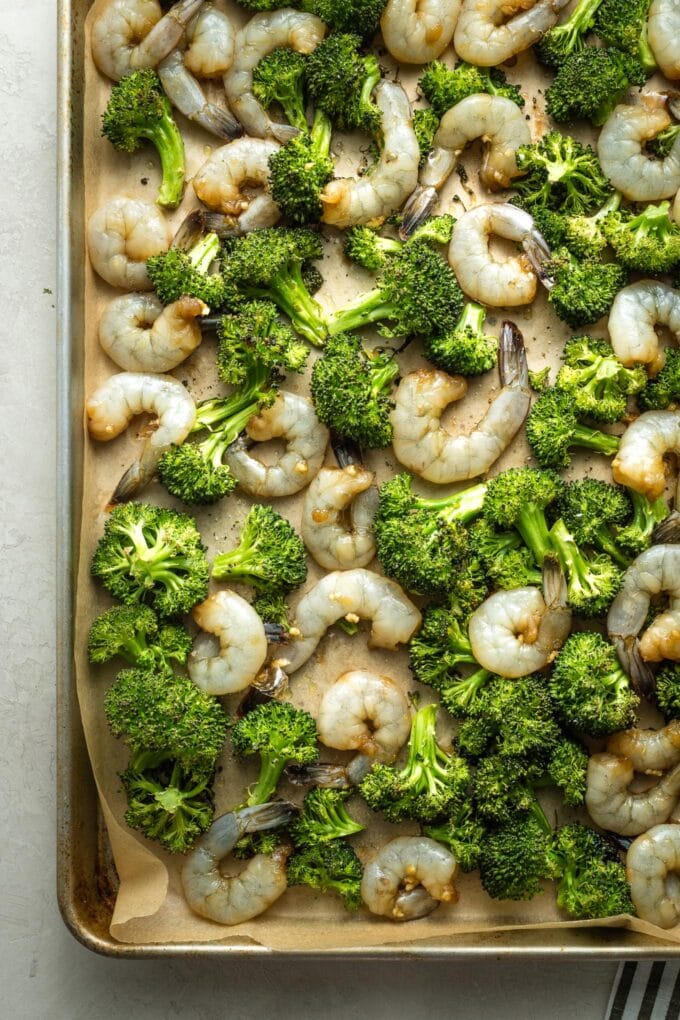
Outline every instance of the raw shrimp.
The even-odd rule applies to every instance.
[[[387,917],[395,921],[407,921],[427,916],[436,908],[439,902],[455,903],[458,898],[454,883],[458,867],[455,857],[437,842],[426,837],[398,837],[383,846],[364,871],[361,887],[363,901],[372,913]]]
[[[493,307],[513,307],[531,303],[535,297],[537,282],[537,266],[550,256],[550,252],[532,217],[526,212],[511,204],[499,203],[480,205],[464,213],[457,221],[454,227],[447,257],[463,290],[474,300]],[[496,258],[490,251],[489,244],[492,234],[520,244],[524,249],[524,255]]]
[[[91,39],[92,56],[97,67],[103,74],[116,81],[135,70],[154,67],[178,45],[189,23],[201,6],[204,0],[180,0],[163,15],[162,9],[157,0],[107,0],[99,6],[99,11],[92,24]]]
[[[466,97],[445,113],[433,140],[433,148],[420,174],[419,185],[404,207],[401,234],[406,238],[429,215],[439,191],[455,167],[460,154],[468,143],[480,137],[484,143],[484,153],[479,177],[486,188],[495,191],[509,187],[512,180],[520,174],[515,159],[515,154],[519,146],[531,143],[531,133],[522,111],[515,103],[504,97],[478,94]]]
[[[396,582],[363,568],[330,572],[303,595],[297,607],[295,623],[301,637],[292,644],[284,667],[290,675],[298,669],[310,658],[329,627],[343,618],[355,623],[360,619],[372,620],[369,646],[395,650],[398,644],[405,644],[421,625],[421,615]]]
[[[98,208],[89,220],[87,230],[88,253],[93,267],[100,277],[113,286],[127,290],[144,291],[154,289],[146,269],[146,260],[169,249],[171,237],[169,226],[158,208],[153,204],[125,198],[114,198]]]
[[[399,84],[383,80],[376,87],[374,93],[376,104],[381,111],[382,145],[379,159],[370,172],[359,178],[335,178],[327,184],[320,197],[324,209],[322,221],[341,229],[355,225],[381,223],[390,215],[398,210],[417,185],[420,154],[418,142],[412,124],[412,111],[407,95]]]
[[[247,189],[254,188],[265,189],[269,180],[269,157],[280,148],[279,144],[271,139],[251,138],[245,136],[215,150],[193,178],[193,185],[196,195],[209,209],[236,217],[235,224],[243,234],[253,229],[272,226],[277,223],[281,215],[277,205],[267,193],[261,193],[253,197]]]
[[[680,452],[680,411],[647,411],[632,422],[625,431],[615,458],[612,463],[612,473],[615,481],[629,487],[653,500],[662,495],[665,489],[665,467],[664,458],[667,454]]]
[[[648,364],[653,372],[660,369],[664,360],[659,348],[659,339],[655,329],[656,324],[666,326],[680,341],[680,293],[660,280],[647,279],[637,281],[619,291],[614,300],[609,314],[608,327],[612,345],[617,358],[627,367],[640,363]]]
[[[608,753],[592,755],[588,762],[585,802],[587,810],[595,824],[606,830],[622,835],[635,836],[668,819],[676,805],[680,792],[680,763],[664,775],[654,787],[634,794],[629,789],[635,774],[633,763],[625,756]]]
[[[207,634],[216,636],[219,640],[219,653],[214,655],[214,641],[210,638],[200,635],[195,642],[187,664],[189,675],[196,685],[210,695],[225,695],[241,691],[250,686],[257,676],[267,656],[267,640],[263,623],[251,605],[232,591],[220,590],[195,607],[192,614],[195,622]]]
[[[460,10],[461,0],[388,0],[381,19],[381,28],[384,44],[393,58],[401,63],[422,64],[434,60],[446,50],[452,38]]]
[[[207,101],[199,83],[186,67],[184,56],[181,51],[175,50],[158,65],[158,73],[164,90],[172,104],[184,115],[210,133],[222,139],[235,139],[243,133],[242,127],[230,111]]]
[[[653,827],[633,841],[626,854],[626,875],[637,915],[642,919],[665,929],[675,927],[680,921],[680,824],[661,824]]]
[[[514,678],[527,675],[541,669],[553,660],[569,634],[571,625],[571,613],[567,606],[567,594],[566,581],[559,565],[554,559],[546,557],[543,568],[543,592],[534,586],[496,592],[484,601],[470,618],[468,630],[473,654],[481,666],[503,677]]]
[[[570,0],[464,0],[454,34],[454,48],[460,59],[479,66],[493,66],[504,62],[533,45],[543,33],[556,24],[560,12]]]
[[[372,530],[372,520],[377,508],[378,494],[373,484],[374,473],[353,464],[341,468],[322,468],[310,485],[305,495],[301,525],[302,538],[310,553],[321,566],[329,570],[362,567],[370,563],[376,553]],[[342,519],[349,505],[349,522]]]
[[[390,677],[363,670],[353,670],[340,676],[324,693],[317,716],[317,725],[320,739],[327,747],[343,750],[358,750],[363,755],[382,761],[392,761],[408,739],[411,725],[409,703],[401,690]]]
[[[225,460],[235,478],[248,494],[262,498],[274,498],[292,495],[306,487],[315,477],[323,462],[329,437],[328,429],[319,422],[312,403],[306,398],[280,390],[274,403],[249,421],[246,431],[252,441],[261,442],[280,438],[285,440],[286,449],[274,464],[266,465],[249,454],[245,440],[238,440],[226,450]]]
[[[659,730],[634,728],[616,733],[609,737],[606,748],[608,752],[626,757],[630,760],[635,771],[650,774],[656,774],[665,771],[680,762],[680,720],[674,720]]]
[[[395,396],[395,407],[391,414],[394,453],[401,463],[427,481],[443,484],[470,479],[485,473],[509,445],[525,419],[530,403],[527,363],[521,334],[512,323],[505,322],[502,327],[499,344],[499,370],[502,387],[475,429],[467,435],[454,435],[441,424],[441,416],[450,403],[462,399],[467,389],[467,381],[459,376],[450,376],[440,371],[423,369],[405,376],[398,385]]]
[[[274,122],[253,94],[253,72],[260,60],[276,48],[287,47],[303,54],[311,53],[325,36],[327,28],[323,21],[314,15],[287,8],[255,14],[238,34],[235,43],[235,59],[231,69],[224,78],[224,86],[229,104],[249,135],[259,138],[273,137],[283,143],[296,134],[297,130],[289,125]]]
[[[202,333],[197,319],[209,311],[208,306],[198,299],[186,296],[164,307],[154,294],[134,293],[114,298],[107,306],[99,322],[99,341],[106,354],[122,369],[133,372],[167,372],[185,360],[202,342]]]
[[[669,154],[663,159],[656,159],[644,153],[643,148],[646,143],[671,124],[671,119],[666,108],[666,98],[658,94],[646,94],[634,105],[620,105],[616,107],[601,129],[597,145],[598,155],[603,171],[614,187],[628,199],[635,202],[653,202],[674,196],[680,188],[680,135],[674,142]]]
[[[648,41],[660,69],[667,79],[680,79],[680,7],[676,0],[652,0],[649,8],[647,25]]]
[[[85,403],[89,436],[100,441],[109,441],[121,434],[135,416],[145,413],[157,415],[158,426],[145,440],[140,456],[122,476],[112,497],[112,502],[121,502],[130,498],[152,478],[161,455],[173,445],[182,443],[193,427],[196,410],[194,400],[182,384],[171,376],[124,372],[112,376],[96,389]]]
[[[187,47],[184,53],[184,63],[189,72],[201,79],[220,79],[230,68],[234,59],[235,30],[229,17],[211,3],[205,3],[189,25],[186,33]]]
[[[284,826],[295,816],[296,808],[285,802],[275,802],[230,812],[216,819],[209,830],[200,837],[182,866],[181,877],[185,897],[191,909],[201,916],[225,925],[235,925],[262,913],[285,892],[287,887],[286,860],[290,852],[289,848],[280,845],[271,855],[256,855],[244,865],[238,875],[226,877],[221,873],[220,865],[241,838],[247,834]]]

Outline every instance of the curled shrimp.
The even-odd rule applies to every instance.
[[[515,157],[518,148],[531,142],[530,129],[520,108],[506,97],[477,94],[466,97],[446,112],[442,118],[433,140],[433,148],[420,174],[419,185],[404,207],[401,234],[406,238],[430,212],[436,199],[436,192],[440,190],[455,167],[459,156],[469,142],[480,137],[485,144],[480,176],[483,185],[493,191],[508,188],[512,180],[520,174]]]
[[[89,257],[95,271],[110,285],[128,290],[143,291],[154,289],[146,269],[146,260],[169,249],[171,237],[167,222],[156,206],[145,202],[123,198],[114,198],[97,209],[88,221],[87,238]]]
[[[193,179],[193,185],[196,195],[209,209],[235,217],[235,225],[242,234],[254,229],[276,225],[281,215],[277,205],[265,190],[253,197],[250,188],[266,189],[268,182],[270,156],[279,149],[279,144],[271,139],[251,138],[240,138],[216,150],[203,165]]]
[[[375,474],[353,464],[341,468],[322,468],[309,486],[305,495],[301,524],[301,534],[305,544],[317,563],[329,570],[365,567],[375,556],[375,545],[372,532],[372,520],[377,508],[378,494],[373,484]],[[344,521],[344,513],[349,506],[349,521]]]
[[[107,306],[99,322],[99,341],[106,354],[123,370],[133,372],[167,372],[185,360],[202,342],[202,334],[198,319],[210,310],[200,299],[186,296],[164,307],[155,295],[135,293],[114,298]]]
[[[115,81],[136,70],[154,67],[178,45],[189,23],[199,10],[204,0],[180,0],[163,15],[159,0],[106,0],[99,7],[91,29],[91,48],[94,61],[100,71]]]
[[[230,812],[216,819],[209,830],[199,838],[182,867],[181,880],[187,903],[193,911],[201,916],[225,925],[235,925],[261,914],[284,893],[287,887],[286,862],[290,850],[284,846],[279,847],[270,855],[256,855],[245,864],[238,875],[225,878],[220,869],[221,863],[230,853],[238,841],[247,834],[285,826],[294,816],[297,810],[292,805],[284,802],[274,802]]]
[[[609,753],[601,753],[591,756],[588,764],[585,803],[592,820],[603,829],[625,836],[635,836],[668,819],[673,811],[680,795],[680,764],[675,766],[663,776],[655,786],[641,792],[631,792],[629,788],[635,776],[634,764],[626,756]]]
[[[609,314],[608,327],[613,349],[618,359],[627,367],[642,363],[649,365],[652,372],[662,367],[663,359],[659,347],[659,339],[655,329],[656,324],[666,326],[680,341],[680,293],[661,281],[647,279],[637,281],[625,287],[616,295]]]
[[[665,77],[672,80],[680,78],[680,8],[675,0],[652,0],[649,7],[647,25],[647,38],[655,59]]]
[[[680,921],[680,824],[660,824],[653,827],[632,842],[626,854],[626,875],[630,888],[631,896],[637,915],[642,919],[665,929],[674,928]]]
[[[396,582],[363,568],[330,572],[304,594],[297,606],[295,623],[300,636],[291,647],[286,657],[285,668],[290,675],[302,666],[310,658],[329,627],[344,618],[356,623],[360,619],[371,619],[370,646],[395,650],[398,644],[406,643],[420,626],[421,615]]]
[[[362,879],[361,890],[363,901],[372,913],[388,917],[394,921],[407,921],[427,916],[442,902],[453,903],[459,898],[454,883],[458,867],[455,857],[436,841],[426,837],[398,837],[386,844],[366,867]]]
[[[461,399],[467,391],[467,381],[461,376],[451,376],[437,370],[422,370],[406,375],[397,386],[394,409],[391,414],[394,453],[401,463],[427,481],[443,484],[470,479],[485,473],[509,445],[525,419],[530,403],[530,394],[525,350],[521,334],[512,323],[505,322],[501,330],[498,357],[501,388],[476,428],[467,435],[454,435],[440,423],[443,412],[453,402]]]
[[[612,472],[615,481],[645,495],[653,501],[663,494],[665,487],[665,467],[664,458],[667,454],[680,452],[680,412],[663,410],[644,412],[628,426],[622,438],[615,458],[612,463]]]
[[[244,690],[252,684],[264,663],[267,653],[267,640],[263,623],[251,605],[232,591],[220,590],[195,607],[192,614],[195,622],[203,631],[219,639],[219,654],[213,654],[213,641],[201,635],[197,638],[187,664],[189,675],[196,685],[210,695],[225,695]]]
[[[616,733],[609,737],[606,748],[608,752],[626,757],[630,760],[635,771],[650,774],[657,774],[667,770],[680,762],[680,721],[674,720],[659,730],[634,728]]]
[[[454,34],[454,49],[462,60],[480,66],[493,66],[504,62],[533,45],[541,35],[556,24],[560,12],[570,0],[464,0]]]
[[[461,0],[388,0],[381,18],[381,30],[384,43],[391,56],[400,63],[421,64],[434,60],[442,54],[451,42],[460,10]]]
[[[296,129],[289,125],[274,122],[253,94],[253,72],[260,60],[276,48],[287,47],[303,54],[311,53],[325,36],[327,29],[323,21],[314,15],[287,8],[255,14],[236,37],[234,64],[224,78],[224,85],[228,102],[249,136],[260,138],[272,137],[283,143],[298,133]]]
[[[320,197],[323,208],[322,221],[342,229],[355,225],[382,222],[391,214],[398,210],[417,185],[420,154],[418,142],[412,124],[412,111],[407,95],[399,84],[383,80],[375,88],[375,101],[381,113],[382,147],[378,161],[368,174],[359,178],[335,178],[327,184]]]
[[[635,105],[620,105],[616,107],[601,129],[597,145],[598,155],[603,171],[614,187],[628,199],[635,202],[652,202],[674,196],[680,188],[680,136],[676,139],[668,155],[663,159],[656,159],[644,153],[643,146],[672,123],[666,105],[666,98],[658,94],[644,94]]]
[[[86,402],[87,427],[91,438],[101,441],[109,441],[121,434],[135,416],[145,413],[157,415],[158,425],[145,440],[140,456],[122,476],[112,496],[112,502],[122,502],[130,498],[152,478],[161,455],[173,445],[182,443],[193,427],[196,410],[194,400],[182,384],[171,376],[124,372],[112,376],[96,389]]]
[[[273,498],[293,495],[307,486],[317,474],[323,462],[329,437],[328,430],[317,418],[313,405],[308,399],[288,392],[280,391],[274,403],[248,422],[246,433],[255,443],[284,438],[287,447],[274,464],[267,465],[251,455],[244,441],[238,440],[225,452],[225,461],[238,482],[248,494],[262,498]]]
[[[409,737],[411,721],[409,703],[401,690],[390,677],[363,670],[352,670],[337,678],[323,695],[317,716],[317,726],[321,742],[330,748],[359,751],[361,755],[375,760],[392,761]]]
[[[494,307],[513,307],[531,303],[535,297],[537,284],[537,267],[541,261],[550,257],[550,252],[532,217],[526,212],[510,204],[498,203],[480,205],[464,213],[454,226],[448,254],[448,258],[463,290],[475,301]],[[489,243],[493,235],[518,243],[524,248],[524,255],[498,258],[490,252]]]
[[[547,556],[543,566],[543,592],[534,586],[496,592],[486,599],[470,617],[469,634],[473,655],[483,668],[504,677],[513,678],[527,675],[541,669],[553,660],[569,634],[571,625],[571,613],[567,606],[567,591],[565,579],[558,562]]]

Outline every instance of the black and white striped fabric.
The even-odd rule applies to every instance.
[[[615,980],[605,1016],[605,1020],[678,1020],[680,1016],[680,962],[657,962],[641,963],[627,962],[620,965]]]

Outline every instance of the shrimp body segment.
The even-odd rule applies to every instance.
[[[660,69],[666,78],[673,80],[680,79],[680,7],[676,0],[652,0],[648,14],[648,41]]]
[[[99,340],[104,351],[121,369],[133,372],[167,372],[183,362],[202,342],[202,334],[198,319],[209,312],[208,306],[198,299],[185,296],[165,307],[155,295],[135,293],[114,298],[104,311],[99,324]]]
[[[464,0],[454,34],[454,48],[460,59],[479,66],[493,66],[504,62],[533,45],[543,33],[556,24],[560,12],[570,0]]]
[[[100,7],[92,26],[91,37],[91,48],[94,61],[100,71],[115,81],[136,70],[154,67],[179,44],[188,25],[201,7],[203,0],[180,0],[164,14],[158,0],[107,0]]]
[[[435,841],[426,837],[399,837],[384,845],[376,856],[365,868],[361,887],[362,899],[372,913],[388,917],[394,921],[408,921],[426,916],[436,908],[439,902],[455,903],[458,898],[454,883],[458,868],[457,861],[451,853]]]
[[[393,427],[393,446],[396,457],[407,468],[428,481],[444,484],[471,479],[485,473],[509,445],[521,426],[529,409],[530,395],[526,357],[521,334],[510,324],[504,323],[499,344],[499,363],[502,388],[492,401],[486,413],[473,431],[466,435],[454,435],[440,423],[446,407],[464,396],[468,388],[465,379],[434,370],[420,370],[404,377],[397,387],[391,419]]]
[[[680,341],[680,293],[662,281],[648,279],[638,281],[624,288],[616,295],[609,314],[608,327],[613,348],[618,359],[628,367],[642,362],[654,368],[660,368],[662,364],[658,336],[655,329],[656,324],[666,326]]]
[[[375,545],[372,532],[372,519],[377,508],[378,490],[373,486],[374,474],[353,464],[343,468],[322,468],[309,486],[305,495],[301,525],[301,534],[305,544],[317,563],[329,570],[348,569],[367,566],[375,555]],[[349,522],[343,519],[349,507]]]
[[[123,198],[116,198],[99,207],[89,219],[87,230],[88,252],[93,268],[110,285],[130,291],[144,291],[154,289],[147,272],[146,261],[150,257],[167,251],[172,239],[168,225],[159,209],[154,205],[145,202]]]
[[[251,188],[266,189],[268,181],[270,156],[280,148],[279,144],[271,139],[243,137],[219,148],[206,160],[193,179],[193,187],[198,198],[211,210],[235,217],[240,232],[244,233],[250,230],[275,225],[280,218],[280,211],[271,197],[263,190],[254,197],[250,193]]]
[[[356,750],[365,755],[384,761],[393,760],[410,735],[411,715],[408,701],[399,687],[389,677],[364,670],[353,670],[342,675],[328,688],[322,699],[317,718],[319,738],[327,747],[343,750]]]
[[[460,10],[461,0],[396,0],[388,0],[381,19],[381,31],[386,48],[394,59],[402,63],[421,64],[434,60],[442,54],[451,42]]]
[[[399,644],[405,644],[421,625],[421,614],[396,582],[362,568],[331,572],[323,577],[317,584],[304,594],[297,606],[295,624],[301,636],[291,647],[286,656],[286,671],[290,674],[300,668],[312,655],[328,628],[342,618],[368,619],[372,622],[369,646],[395,650]]]
[[[657,774],[667,770],[680,762],[680,720],[674,720],[659,730],[633,728],[613,734],[607,741],[607,752],[627,757],[631,762],[635,771],[650,774]]]
[[[664,929],[675,927],[680,921],[680,824],[660,824],[653,827],[633,841],[626,854],[626,874],[637,916]]]
[[[668,155],[663,159],[655,159],[645,154],[644,145],[661,131],[670,126],[671,120],[663,100],[650,94],[643,97],[637,105],[620,105],[616,107],[601,129],[597,144],[598,155],[603,171],[614,187],[628,199],[635,202],[653,202],[674,196],[680,188],[680,137],[676,138]]]
[[[654,500],[663,494],[665,487],[665,467],[664,458],[667,454],[680,452],[680,411],[650,411],[642,414],[629,425],[624,434],[612,466],[614,480],[639,492]]]
[[[215,656],[207,645],[213,643],[198,636],[188,660],[188,671],[191,678],[202,690],[212,695],[225,695],[244,690],[252,684],[264,663],[267,653],[267,639],[262,621],[251,605],[232,591],[220,590],[193,609],[193,618],[202,631],[215,636],[219,639],[219,652]]]
[[[158,72],[164,91],[174,107],[191,120],[212,134],[223,139],[233,139],[242,134],[242,126],[228,110],[207,101],[199,83],[186,66],[184,56],[181,51],[175,50],[158,65]]]
[[[609,753],[602,753],[591,756],[588,764],[585,803],[590,816],[597,825],[604,829],[622,835],[635,836],[669,819],[680,796],[680,764],[675,766],[661,778],[655,786],[642,792],[632,793],[629,788],[634,778],[635,772],[632,761],[625,756]]]

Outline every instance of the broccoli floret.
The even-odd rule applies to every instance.
[[[550,366],[545,366],[540,370],[534,371],[530,369],[528,371],[529,383],[533,391],[540,394],[550,388]]]
[[[585,48],[584,38],[592,28],[594,19],[602,0],[579,0],[569,17],[562,23],[547,30],[533,49],[540,62],[547,66],[556,68],[560,67],[571,54]]]
[[[519,146],[516,155],[517,167],[526,174],[512,183],[520,198],[521,204],[530,212],[542,208],[557,210],[566,215],[587,213],[601,206],[611,194],[612,188],[602,171],[595,150],[556,130],[550,130],[536,143]]]
[[[534,221],[535,226],[546,242],[550,251],[563,247],[565,243],[565,229],[567,222],[567,218],[549,208],[523,200],[518,197],[512,198],[512,203],[530,213]]]
[[[134,753],[143,750],[161,754],[179,764],[183,769],[207,772],[213,770],[225,740],[228,720],[219,701],[202,691],[189,678],[145,669],[128,669],[119,673],[115,682],[106,694],[104,706],[107,719],[114,736],[124,738]]]
[[[622,571],[607,554],[602,553],[587,555],[581,550],[561,519],[552,526],[550,538],[567,580],[567,595],[569,603],[576,612],[585,616],[597,616],[607,610],[617,593],[622,583]]]
[[[251,604],[262,620],[264,624],[279,628],[284,635],[290,631],[289,608],[282,593],[278,592],[261,592],[256,595]]]
[[[335,33],[342,32],[352,32],[364,37],[370,37],[377,31],[382,13],[386,4],[387,0],[300,0],[299,9],[314,14],[323,20]]]
[[[310,764],[318,760],[317,734],[315,721],[309,713],[286,702],[272,701],[255,708],[238,721],[232,729],[232,740],[235,753],[241,758],[259,753],[261,764],[258,781],[248,792],[246,805],[250,806],[267,802],[274,792],[286,764]]]
[[[307,132],[308,128],[305,113],[305,79],[307,56],[286,47],[279,47],[264,56],[259,62],[253,71],[253,93],[261,105],[268,110],[275,102],[281,106],[289,123],[303,132]]]
[[[469,301],[463,309],[461,316],[453,331],[443,336],[428,336],[424,338],[424,354],[437,367],[451,374],[478,375],[488,371],[497,363],[497,337],[483,333],[486,311],[482,306]]]
[[[418,142],[420,153],[419,166],[423,167],[434,146],[434,137],[439,127],[440,119],[431,107],[413,109],[412,126]]]
[[[680,350],[673,348],[668,348],[665,353],[664,365],[656,376],[648,380],[644,388],[637,396],[638,405],[642,411],[664,409],[680,402]]]
[[[557,657],[550,680],[550,693],[559,715],[568,727],[589,736],[600,737],[634,725],[636,709],[640,700],[631,688],[629,679],[620,667],[615,650],[606,639],[596,632],[578,632],[569,637]]]
[[[450,241],[455,220],[449,213],[428,218],[411,234],[406,242],[380,235],[368,226],[357,226],[350,229],[345,236],[344,251],[348,258],[365,268],[376,271],[385,265],[389,257],[401,251],[405,243],[410,244],[420,240],[435,244],[446,244]]]
[[[267,831],[250,833],[238,840],[232,851],[233,856],[239,860],[248,860],[257,855],[263,855],[272,856],[284,843],[285,838],[279,831]]]
[[[456,278],[448,263],[422,239],[407,244],[387,261],[380,275],[377,288],[361,296],[347,307],[330,317],[328,327],[330,333],[350,332],[372,323],[381,323],[379,330],[384,336],[393,337],[419,335],[446,334],[455,328],[463,307],[464,299]],[[386,319],[393,323],[389,328],[384,323]]]
[[[627,492],[632,504],[632,520],[617,532],[617,544],[633,558],[650,546],[655,527],[669,516],[669,509],[663,496],[658,497],[655,501],[650,501],[642,494],[628,488]]]
[[[537,803],[529,817],[513,821],[488,834],[482,844],[479,863],[481,885],[490,896],[497,899],[528,900],[543,891],[542,880],[551,877],[549,854],[552,843],[552,830]]]
[[[424,611],[422,627],[409,643],[410,667],[416,679],[440,692],[446,689],[456,676],[457,667],[464,663],[475,663],[466,629],[451,609],[445,606],[431,606]],[[458,685],[459,680],[455,679],[454,686]]]
[[[557,906],[573,918],[582,919],[600,918],[621,914],[633,914],[634,910],[624,868],[619,860],[617,851],[598,833],[579,822],[561,826],[555,833],[552,847],[549,852],[551,875],[557,882]]]
[[[546,768],[547,777],[552,784],[560,789],[565,804],[573,807],[584,804],[587,785],[587,771],[589,759],[589,753],[581,744],[576,741],[563,736],[557,743],[552,752]]]
[[[223,273],[228,282],[232,284],[247,298],[255,298],[273,301],[290,319],[294,330],[315,345],[322,345],[326,332],[321,310],[307,288],[303,274],[304,266],[323,257],[322,245],[318,234],[306,228],[265,228],[252,231],[241,237],[226,242]]]
[[[439,60],[435,60],[426,67],[418,83],[419,89],[429,102],[436,115],[441,118],[446,111],[466,97],[474,94],[483,93],[505,97],[522,107],[525,101],[517,87],[508,83],[505,75],[497,68],[478,67],[462,61],[456,64],[452,69]]]
[[[587,416],[601,422],[614,423],[626,415],[628,396],[640,392],[648,379],[644,368],[625,368],[616,357],[610,344],[603,339],[587,336],[574,336],[566,344],[562,356],[564,363],[558,374],[555,384],[555,389],[569,394],[575,414]]]
[[[350,836],[363,830],[364,826],[352,819],[347,812],[344,804],[351,794],[350,790],[315,787],[305,795],[302,812],[289,826],[289,832],[296,847],[318,847],[329,841]]]
[[[620,528],[630,517],[631,505],[624,489],[601,480],[589,478],[585,478],[566,483],[558,503],[560,516],[578,544],[593,546],[601,552],[607,553],[619,566],[626,567],[630,561],[618,546],[615,528]]]
[[[621,200],[621,194],[615,191],[602,207],[591,216],[581,215],[573,215],[566,217],[562,220],[562,235],[552,240],[542,231],[551,248],[566,246],[574,255],[591,258],[595,258],[601,255],[607,246],[607,242],[603,229],[604,220],[609,213],[618,210]]]
[[[381,113],[372,99],[372,92],[382,76],[376,56],[362,54],[360,36],[348,33],[332,33],[316,47],[307,59],[306,72],[306,85],[317,109],[325,113],[336,127],[345,130],[361,129],[377,139],[381,134]]]
[[[626,283],[627,271],[616,263],[605,263],[595,258],[576,258],[565,247],[554,252],[552,258],[543,265],[543,272],[549,287],[548,300],[559,318],[575,329],[594,323],[608,312],[618,292]]]
[[[680,124],[672,124],[647,141],[645,147],[651,154],[659,159],[665,159],[671,152],[680,133]]]
[[[156,840],[170,853],[187,853],[198,837],[209,828],[213,818],[214,808],[211,772],[200,776],[184,769],[179,763],[170,761],[157,761],[157,757],[144,750],[132,756],[128,768],[119,775],[126,793],[128,806],[124,817],[129,826],[140,831],[149,839]]]
[[[366,802],[373,810],[382,812],[389,821],[396,822],[409,818],[420,821],[430,821],[455,811],[464,799],[470,778],[469,768],[462,758],[445,753],[437,743],[435,729],[437,705],[431,704],[417,711],[413,718],[406,765],[400,770],[395,766],[377,763],[360,784],[359,789]]]
[[[537,761],[551,755],[560,737],[560,733],[548,691],[542,678],[533,675],[509,680],[505,678],[494,676],[489,679],[470,707],[470,715],[483,721],[487,734],[491,736],[494,752],[504,758],[525,758]]]
[[[473,554],[464,559],[458,564],[450,587],[446,594],[447,603],[456,614],[462,619],[467,619],[472,612],[486,599],[489,593],[488,579],[480,560]]]
[[[392,426],[389,416],[393,406],[391,398],[392,385],[399,373],[399,366],[392,351],[375,350],[371,351],[364,348],[359,337],[348,334],[338,334],[327,339],[323,355],[314,365],[311,378],[311,394],[319,419],[341,437],[351,440],[363,448],[381,448],[389,445],[392,439]]]
[[[680,261],[680,228],[669,216],[670,202],[664,201],[657,205],[648,205],[639,215],[626,210],[619,210],[609,213],[604,220],[603,229],[606,239],[613,249],[618,260],[624,267],[644,272],[661,273],[670,272]]]
[[[647,25],[650,0],[602,0],[596,15],[594,25],[596,33],[605,44],[620,50],[637,59],[648,74],[652,74],[656,69],[656,61],[647,37]]]
[[[569,122],[579,119],[589,120],[596,126],[603,125],[628,88],[633,85],[643,86],[648,76],[638,59],[613,48],[599,48],[588,46],[572,54],[561,66],[553,82],[545,92],[547,113],[558,122]]]
[[[480,560],[488,577],[494,586],[505,590],[530,585],[541,585],[542,581],[541,571],[537,568],[533,554],[522,542],[520,535],[515,531],[501,531],[493,527],[485,518],[474,522],[469,531],[471,547]]]
[[[175,510],[139,503],[127,503],[115,507],[106,521],[103,537],[99,541],[92,560],[91,571],[111,594],[126,605],[149,604],[162,619],[185,613],[207,596],[209,570],[200,536],[193,518]]]
[[[242,527],[238,546],[229,552],[219,554],[213,559],[212,576],[215,580],[248,584],[261,592],[286,592],[300,586],[306,580],[307,570],[305,547],[301,539],[287,520],[269,505],[255,504],[249,511]]]
[[[117,606],[96,617],[91,626],[88,639],[88,654],[91,663],[104,663],[117,656],[121,656],[130,664],[141,668],[172,673],[174,662],[186,664],[193,640],[183,626],[171,624],[159,625],[155,613],[150,608],[143,606]]]
[[[483,504],[483,515],[487,522],[498,528],[515,528],[533,554],[537,564],[541,565],[546,554],[552,551],[545,509],[560,496],[563,484],[557,473],[530,468],[514,468],[501,473],[489,481]]]
[[[482,846],[486,836],[484,826],[475,819],[471,802],[466,801],[458,810],[445,821],[435,825],[423,827],[423,834],[445,845],[453,854],[461,869],[465,873],[473,871],[478,867]]]
[[[480,762],[474,777],[473,784],[474,800],[478,814],[483,821],[495,825],[503,825],[511,823],[524,816],[537,804],[533,786],[543,778],[543,766],[529,763],[522,759],[503,757],[496,754],[487,754]]]
[[[317,110],[310,133],[302,132],[269,156],[269,181],[272,197],[285,217],[297,224],[315,223],[320,220],[323,210],[320,196],[326,184],[333,178],[334,164],[330,156],[331,126],[329,119],[323,112]]]
[[[345,908],[351,911],[358,910],[362,903],[361,890],[361,882],[363,870],[360,860],[349,844],[343,840],[334,840],[327,843],[299,850],[290,857],[287,863],[288,886],[306,885],[321,892],[335,892],[342,898]]]
[[[456,585],[457,566],[468,552],[469,539],[463,523],[480,513],[486,486],[479,484],[438,499],[428,499],[412,493],[412,477],[406,473],[401,473],[381,486],[378,508],[373,523],[374,534],[378,556],[384,571],[409,590],[421,594],[444,595]]]
[[[672,664],[664,667],[656,676],[656,697],[659,708],[666,720],[680,719],[680,665]]]
[[[159,205],[169,208],[177,207],[182,198],[185,175],[185,152],[182,136],[173,117],[171,106],[163,91],[158,75],[151,69],[144,69],[127,75],[114,85],[102,120],[102,133],[119,152],[135,153],[144,140],[150,141],[156,148],[161,161],[162,179],[156,200]]]
[[[220,341],[217,356],[217,368],[220,379],[225,383],[251,391],[281,380],[284,370],[299,372],[304,369],[309,353],[308,348],[279,320],[276,306],[270,301],[261,300],[244,303],[236,314],[221,317],[217,330]]]
[[[458,675],[449,676],[447,681],[442,683],[438,690],[443,707],[456,719],[474,716],[474,723],[481,721],[475,714],[481,701],[481,695],[489,681],[496,676],[483,668],[479,668],[464,678]],[[467,756],[478,757],[487,746],[492,736],[492,725],[483,720],[483,744],[479,746],[479,727],[474,727],[476,734],[474,739],[479,751],[470,746],[467,739],[461,739],[462,729],[459,733],[457,744],[459,750]],[[470,737],[470,730],[466,736]]]
[[[613,457],[619,446],[619,438],[580,424],[578,420],[573,394],[552,388],[539,396],[532,407],[526,421],[526,437],[534,455],[542,467],[562,470],[571,464],[571,452],[574,447],[592,450]]]
[[[187,249],[172,247],[167,251],[151,257],[147,260],[147,272],[157,294],[164,304],[175,302],[185,295],[197,298],[213,309],[219,309],[226,298],[224,280],[219,272],[210,272],[212,266],[219,257],[221,248],[218,235],[212,232],[200,237]]]

